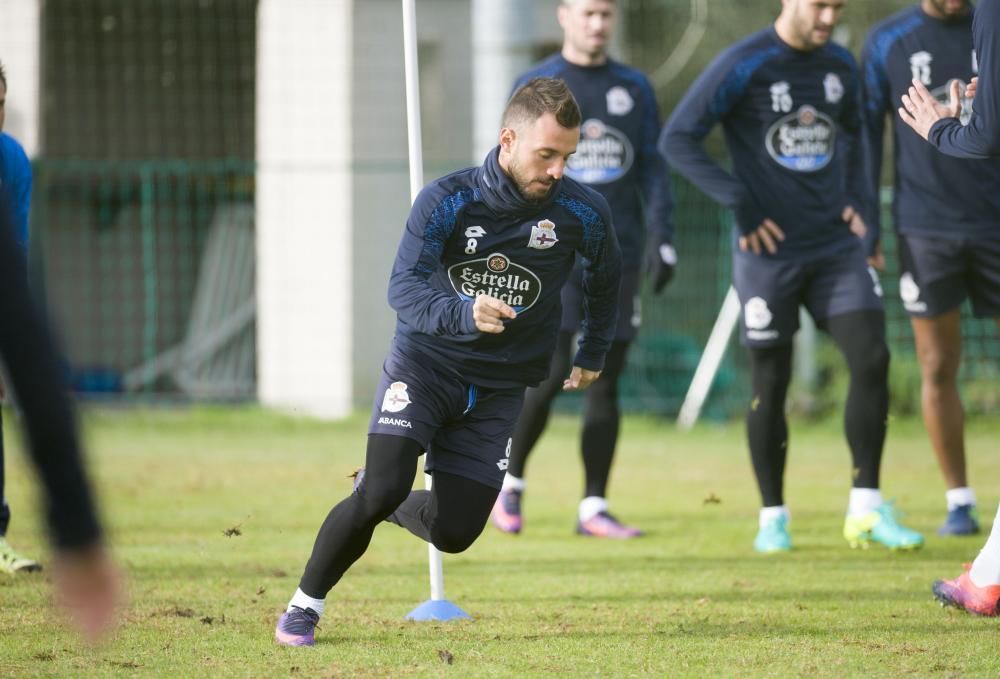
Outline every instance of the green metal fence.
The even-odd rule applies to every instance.
[[[32,275],[47,300],[66,348],[75,386],[86,393],[181,394],[198,397],[248,398],[254,396],[252,315],[248,320],[246,306],[253,298],[253,215],[254,167],[244,162],[150,162],[41,161],[37,164],[32,219]],[[241,326],[219,337],[219,326],[241,320]]]

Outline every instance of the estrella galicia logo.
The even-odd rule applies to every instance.
[[[603,184],[615,181],[623,177],[633,165],[634,153],[631,143],[623,132],[597,119],[588,119],[581,125],[581,137],[574,155],[570,157],[567,166],[567,174],[575,180],[589,184]]]
[[[771,157],[784,167],[799,172],[815,172],[829,164],[835,153],[836,128],[832,118],[811,106],[805,105],[794,112],[777,120],[767,132],[765,141],[767,150]]]
[[[448,277],[456,293],[462,298],[470,301],[480,294],[485,294],[501,300],[513,308],[519,313],[533,306],[539,299],[542,287],[540,279],[530,270],[513,262],[506,255],[495,253],[484,258],[459,262],[448,268]]]

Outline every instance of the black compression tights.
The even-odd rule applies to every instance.
[[[890,357],[885,338],[885,320],[882,311],[864,311],[840,315],[829,319],[825,327],[845,358],[850,372],[850,381],[844,416],[845,435],[852,454],[853,466],[853,488],[879,488],[879,472],[886,433],[889,402],[888,377]]]
[[[850,382],[844,417],[845,434],[852,454],[854,488],[878,488],[880,463],[885,436],[888,407],[888,389],[887,382],[889,355],[884,336],[884,317],[880,311],[863,311],[840,315],[829,319],[823,325],[844,356],[850,373]],[[751,406],[747,415],[747,432],[752,462],[762,498],[763,506],[783,505],[783,479],[788,443],[788,433],[784,410],[785,399],[791,375],[792,346],[788,345],[750,350],[752,373],[752,391]]]
[[[411,491],[422,449],[417,442],[401,437],[375,434],[369,436],[364,479],[357,490],[330,511],[320,529],[299,586],[304,593],[315,598],[324,598],[352,564],[366,551],[376,526],[388,518],[444,552],[454,553],[466,550],[482,532],[497,495],[496,489],[465,478],[435,471],[432,491]]]
[[[600,378],[584,392],[584,408],[581,446],[585,477],[584,496],[605,496],[619,431],[620,415],[618,404],[618,381],[624,367],[629,343],[624,341],[612,342]],[[546,427],[555,397],[561,392],[563,380],[570,373],[572,353],[572,333],[560,332],[549,377],[537,387],[527,390],[524,405],[513,438],[508,474],[523,479],[528,457]]]
[[[788,433],[784,410],[786,395],[791,376],[792,344],[784,344],[779,346],[750,349],[752,380],[752,390],[750,406],[745,420],[752,464],[762,498],[762,504],[766,507],[783,505],[783,479],[788,443]]]

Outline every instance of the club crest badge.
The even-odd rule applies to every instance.
[[[768,307],[767,301],[757,295],[749,299],[746,303],[744,308],[745,322],[747,327],[751,329],[763,329],[768,327],[771,323],[773,319],[772,313]]]
[[[838,103],[844,95],[844,87],[841,80],[837,74],[831,72],[826,74],[823,83],[826,101],[832,104]]]
[[[540,221],[532,227],[531,235],[528,243],[528,247],[538,249],[549,249],[559,241],[555,232],[555,224],[550,220],[545,219]]]
[[[634,107],[634,101],[627,89],[621,86],[614,86],[607,91],[606,98],[607,110],[610,115],[623,116],[628,114]]]
[[[407,384],[403,382],[398,381],[390,384],[384,395],[381,407],[382,412],[399,412],[405,409],[411,402],[409,397]]]

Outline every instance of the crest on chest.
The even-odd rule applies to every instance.
[[[536,249],[548,249],[554,246],[559,240],[556,235],[555,224],[550,220],[544,219],[531,227],[531,233],[528,243],[528,247]]]

